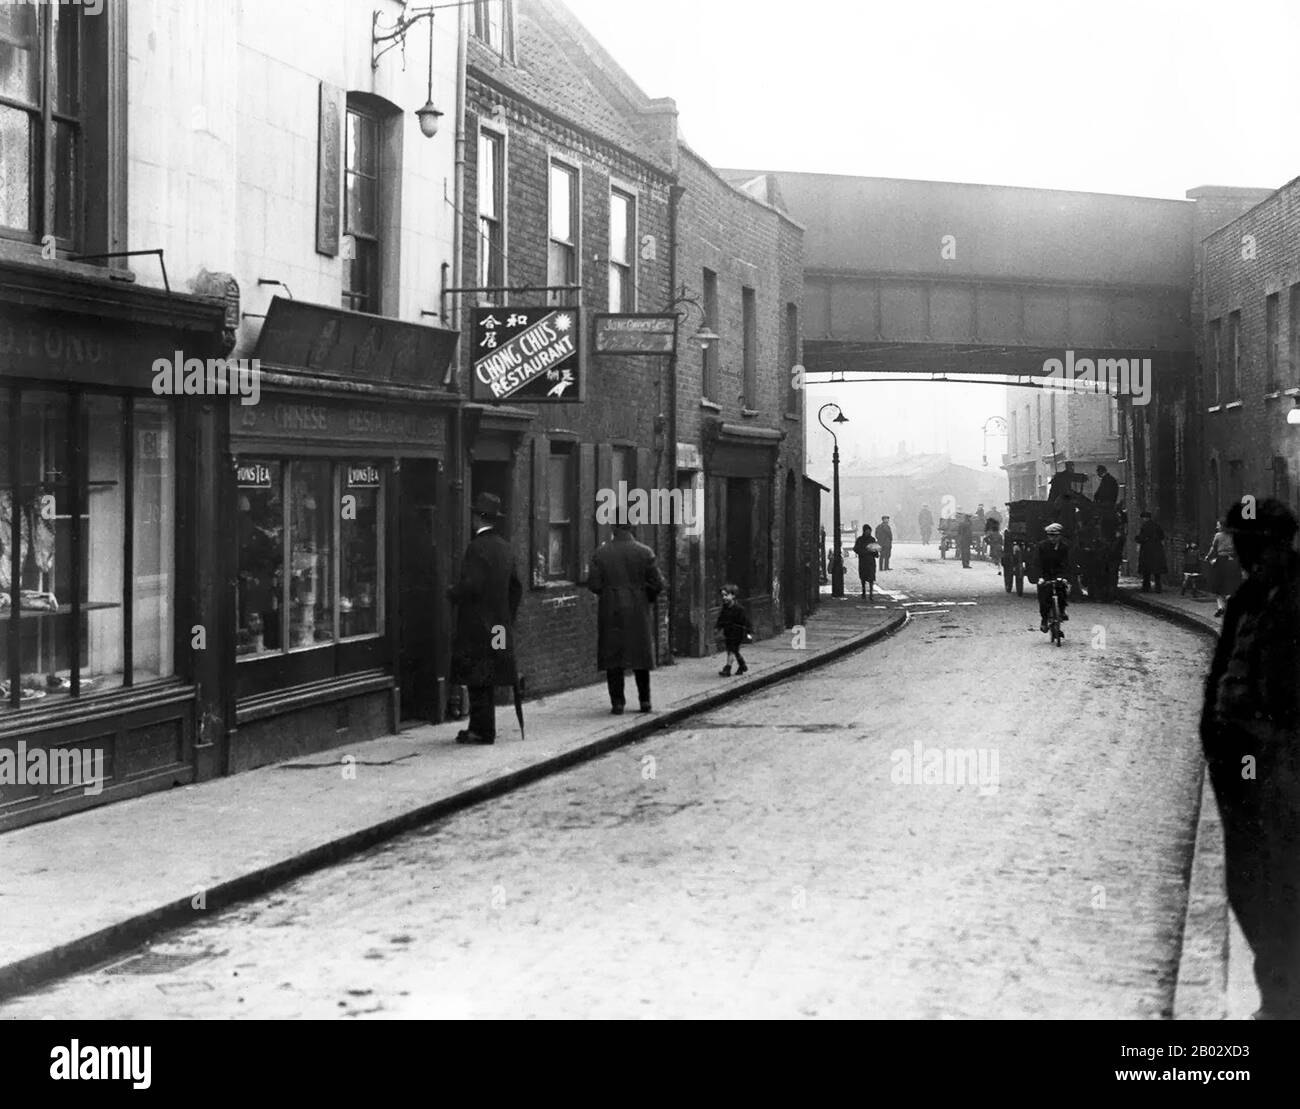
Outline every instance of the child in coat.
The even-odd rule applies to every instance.
[[[728,583],[721,589],[722,605],[716,624],[716,630],[727,651],[727,660],[719,675],[728,676],[732,675],[731,661],[733,654],[738,665],[735,672],[737,676],[745,674],[748,669],[739,649],[743,643],[752,641],[752,628],[747,614],[738,601],[738,586]]]

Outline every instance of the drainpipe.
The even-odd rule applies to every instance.
[[[668,445],[668,489],[676,489],[678,477],[678,357],[679,321],[675,321],[673,353],[669,361],[669,407],[667,423]],[[677,270],[679,203],[685,189],[674,183],[669,189],[669,297],[675,299],[678,285]],[[668,560],[669,593],[668,612],[668,637],[669,655],[671,660],[678,605],[677,586],[677,524],[670,530],[671,544]]]
[[[453,247],[451,288],[463,288],[464,218],[466,148],[467,73],[468,27],[466,5],[457,8],[456,104],[453,199]],[[459,551],[464,547],[465,487],[465,410],[466,396],[462,396],[457,404],[453,432],[453,455],[449,477],[451,488],[460,493],[460,506],[452,517],[453,551]],[[462,331],[464,315],[460,298],[463,294],[456,294],[451,324]]]

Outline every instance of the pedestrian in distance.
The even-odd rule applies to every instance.
[[[469,726],[456,736],[456,743],[489,745],[495,742],[495,687],[518,683],[514,624],[523,591],[511,545],[497,530],[502,517],[500,498],[481,492],[471,506],[474,534],[463,557],[459,581],[446,592],[456,611],[450,681],[468,688]]]
[[[879,570],[890,570],[890,562],[893,540],[893,532],[890,523],[890,516],[884,515],[875,532],[876,541],[880,548]]]
[[[719,676],[731,676],[733,655],[737,665],[735,672],[737,676],[745,674],[748,668],[740,649],[743,644],[753,640],[752,628],[747,612],[739,601],[739,589],[734,583],[727,583],[721,590],[722,606],[714,628],[722,640],[727,654],[725,665],[719,672]]]
[[[1254,1019],[1300,1019],[1300,682],[1300,558],[1293,549],[1298,520],[1281,501],[1268,498],[1252,507],[1234,504],[1224,519],[1246,579],[1227,601],[1222,630],[1205,686],[1200,735],[1223,826],[1227,896],[1254,956],[1254,973],[1262,1001]]]
[[[1223,617],[1228,599],[1241,583],[1242,575],[1232,536],[1223,526],[1222,521],[1216,521],[1216,533],[1209,547],[1206,558],[1209,572],[1209,588],[1216,598],[1217,605],[1214,616]]]
[[[1155,520],[1150,512],[1143,512],[1139,515],[1142,521],[1136,539],[1139,550],[1139,571],[1143,579],[1142,592],[1151,592],[1153,579],[1155,593],[1163,593],[1162,576],[1168,571],[1164,549],[1165,536],[1163,530]]]
[[[858,559],[858,572],[864,597],[873,600],[876,575],[877,562],[881,549],[873,536],[870,525],[863,525],[862,533],[855,542],[854,552]]]
[[[612,715],[622,714],[625,706],[625,670],[633,670],[641,712],[652,712],[650,672],[655,666],[653,604],[664,587],[654,550],[635,539],[627,523],[614,523],[612,538],[594,552],[587,585],[599,598],[597,620],[598,624],[597,665],[606,675]]]
[[[934,524],[934,518],[929,506],[925,503],[918,514],[918,525],[923,545],[929,545]]]
[[[970,513],[960,513],[957,531],[957,544],[963,567],[970,568],[971,564],[971,550],[973,539],[973,532],[972,519]]]
[[[1096,504],[1115,504],[1118,499],[1118,483],[1114,476],[1110,474],[1104,465],[1099,464],[1095,470],[1098,480],[1098,485],[1092,501]]]

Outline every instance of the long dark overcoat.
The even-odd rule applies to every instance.
[[[1162,528],[1153,520],[1144,520],[1136,537],[1139,552],[1138,567],[1140,574],[1163,574],[1167,572],[1167,565],[1164,548],[1165,535]]]
[[[653,549],[628,536],[616,536],[599,548],[593,556],[588,583],[590,589],[598,595],[598,624],[597,667],[601,670],[651,669],[655,667],[652,604],[664,587]]]
[[[449,589],[448,596],[457,609],[450,678],[452,682],[470,687],[513,685],[517,678],[514,622],[523,591],[510,544],[496,530],[484,530],[473,538],[466,550],[458,583]]]

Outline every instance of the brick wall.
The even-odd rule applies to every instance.
[[[579,403],[514,405],[534,415],[514,456],[509,530],[526,588],[519,619],[520,666],[531,693],[543,693],[596,680],[596,599],[585,586],[587,564],[598,538],[594,517],[596,490],[609,483],[611,448],[626,447],[636,453],[636,484],[649,489],[667,481],[666,442],[659,417],[666,412],[668,359],[653,357],[590,355],[589,318],[581,341],[588,346],[586,401]],[[616,146],[471,70],[468,86],[467,134],[471,151],[476,149],[480,124],[505,137],[505,272],[508,285],[546,285],[550,161],[556,159],[579,171],[578,248],[582,301],[587,313],[608,311],[609,197],[612,183],[636,196],[636,312],[660,311],[672,298],[668,281],[668,222],[669,170]],[[577,581],[534,585],[532,570],[546,549],[547,491],[544,469],[552,441],[571,443],[577,455]],[[478,271],[477,202],[477,158],[469,157],[466,168],[466,223],[464,265],[466,284],[475,284]],[[641,526],[636,536],[656,549],[665,577],[669,538],[667,527]],[[667,598],[660,605],[660,659],[667,660]],[[543,293],[511,294],[513,304],[544,304]],[[463,390],[468,391],[469,342],[464,342],[460,373]]]
[[[1292,291],[1300,299],[1300,182],[1298,178],[1207,235],[1198,259],[1198,310],[1196,340],[1199,369],[1194,399],[1200,420],[1201,533],[1207,542],[1216,514],[1245,494],[1282,497],[1294,509],[1300,508],[1300,471],[1300,430],[1285,421],[1295,392],[1300,389],[1300,343],[1292,343],[1293,332],[1300,329],[1300,319],[1293,319]],[[1216,388],[1207,329],[1219,320],[1224,363],[1229,359],[1229,315],[1240,312],[1240,361],[1236,388]],[[1277,294],[1277,381],[1268,383],[1266,305],[1269,294]],[[1247,195],[1207,203],[1207,218],[1222,220],[1254,198]]]

